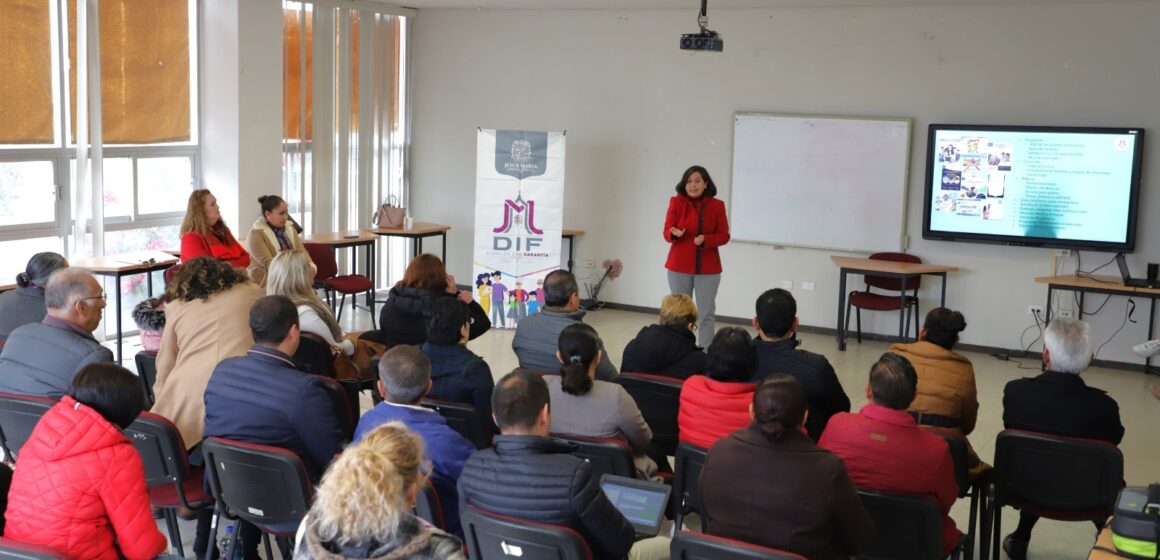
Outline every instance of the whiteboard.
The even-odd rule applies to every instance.
[[[735,114],[730,209],[731,237],[737,241],[862,252],[905,250],[906,195],[908,180],[911,120],[870,118],[739,113]]]

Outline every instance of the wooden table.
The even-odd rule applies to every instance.
[[[562,229],[562,238],[568,242],[569,250],[567,265],[568,271],[573,271],[574,265],[574,243],[576,237],[584,235],[585,231],[577,229]]]
[[[366,248],[367,276],[377,290],[377,273],[375,244],[377,236],[367,231],[361,230],[348,230],[340,232],[312,234],[304,238],[304,242],[328,245],[335,248],[350,248],[352,257],[351,266],[351,274],[356,273],[357,250],[360,246]],[[368,293],[366,305],[373,314],[375,301],[372,295]]]
[[[940,305],[945,307],[946,283],[946,273],[957,271],[959,267],[918,263],[913,263],[832,255],[831,260],[840,270],[840,279],[837,316],[837,335],[840,352],[846,350],[846,334],[844,316],[847,277],[849,273],[897,278],[902,279],[903,285],[909,277],[925,275],[938,276],[942,278]],[[903,313],[899,313],[899,338],[905,340]],[[906,296],[905,292],[900,292],[900,303],[904,304]]]
[[[409,230],[402,227],[373,227],[366,230],[370,233],[384,237],[398,237],[414,240],[412,258],[416,257],[422,253],[422,240],[427,237],[442,236],[442,261],[447,262],[447,232],[451,226],[427,222],[414,222]]]
[[[116,360],[119,365],[122,361],[122,346],[123,336],[121,307],[122,303],[121,290],[121,277],[139,274],[146,274],[149,297],[153,296],[152,272],[165,270],[177,264],[178,259],[169,254],[159,251],[143,252],[70,260],[71,267],[87,270],[95,275],[115,278],[114,298],[116,334]]]
[[[0,285],[0,293],[1,293],[12,290],[18,287],[16,284],[6,284],[4,285]]]
[[[1147,298],[1149,302],[1148,335],[1146,340],[1152,340],[1154,336],[1154,320],[1157,298],[1160,298],[1160,288],[1125,286],[1120,276],[1070,275],[1039,277],[1035,278],[1036,283],[1047,285],[1047,304],[1045,308],[1044,324],[1048,323],[1051,318],[1053,292],[1057,290],[1076,292],[1080,298],[1076,318],[1083,319],[1084,296],[1088,293]],[[1144,360],[1144,373],[1152,373],[1150,356]]]

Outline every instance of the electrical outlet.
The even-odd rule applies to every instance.
[[[1063,309],[1058,312],[1058,316],[1064,318],[1072,318],[1073,316],[1073,311],[1069,309]]]
[[[595,261],[592,259],[588,259],[584,261],[584,267],[588,269],[592,269],[595,268]]]
[[[1027,308],[1027,314],[1042,318],[1043,318],[1044,309],[1043,306],[1037,305],[1028,305]]]
[[[781,283],[781,288],[787,290],[792,290],[793,288],[793,281],[791,280],[783,280]]]
[[[808,281],[804,281],[800,283],[800,285],[802,290],[807,291],[814,291],[815,287],[815,283]]]
[[[1067,249],[1057,249],[1055,252],[1056,256],[1061,257],[1070,257],[1071,255],[1071,250]]]

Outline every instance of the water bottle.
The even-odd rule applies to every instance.
[[[228,525],[225,534],[219,543],[219,555],[222,560],[234,560],[243,558],[242,545],[240,537],[235,544],[234,551],[229,551],[229,546],[235,530],[235,525]]]

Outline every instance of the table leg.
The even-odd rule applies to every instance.
[[[1047,303],[1045,307],[1043,322],[1044,328],[1050,320],[1052,308],[1051,309],[1051,304],[1053,297],[1054,286],[1050,284],[1048,286]]]
[[[569,251],[567,263],[568,271],[571,272],[574,270],[574,245],[575,237],[573,236],[567,238],[569,246]]]
[[[447,262],[447,233],[443,231],[442,236],[442,256],[445,263]]]
[[[418,257],[422,252],[423,236],[413,238],[413,258]]]
[[[151,270],[146,272],[147,282],[148,295],[151,299],[153,296],[153,284],[152,277],[153,271]]]
[[[371,312],[374,313],[374,306],[375,302],[374,297],[374,293],[377,288],[376,277],[376,268],[375,270],[373,243],[366,245],[366,259],[368,275],[367,277],[372,281],[372,290],[367,296],[367,305]],[[357,249],[351,252],[357,253]]]
[[[906,342],[904,320],[906,309],[906,293],[905,289],[900,290],[899,327],[899,338],[901,342]],[[904,289],[910,276],[901,276],[901,284]]]
[[[940,307],[946,308],[946,300],[947,278],[946,274],[945,272],[938,275],[941,277],[941,288]]]
[[[115,275],[115,306],[116,344],[116,363],[121,366],[122,360],[122,331],[121,302],[121,273]]]
[[[844,268],[840,268],[840,281],[838,301],[837,322],[837,330],[838,347],[839,351],[846,351],[846,336],[844,318],[844,313],[846,293],[847,270]]]
[[[1156,297],[1150,297],[1150,306],[1148,331],[1147,340],[1152,340],[1154,337],[1154,319],[1156,304]],[[1151,358],[1150,356],[1145,359],[1145,368],[1144,366],[1145,375],[1151,373]]]

